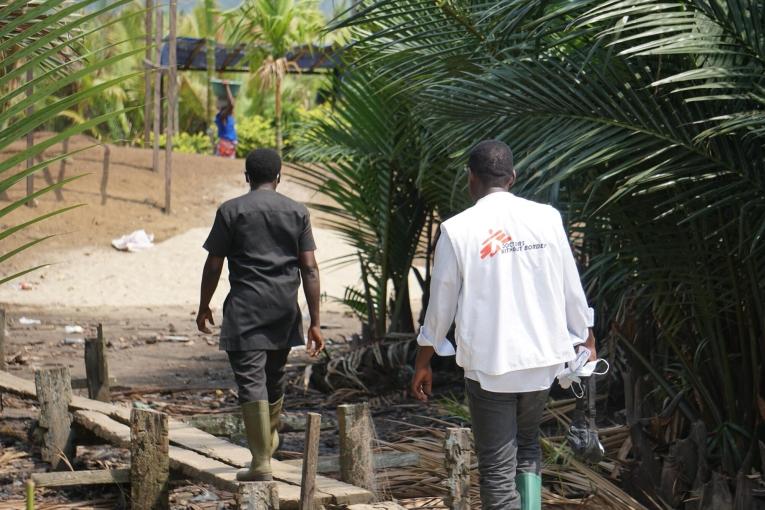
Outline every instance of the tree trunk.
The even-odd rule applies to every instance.
[[[277,74],[275,81],[275,138],[276,150],[281,158],[282,152],[282,122],[281,118],[282,112],[282,99],[281,95],[282,91],[282,77]]]
[[[208,123],[208,130],[211,142],[213,149],[215,145],[214,126],[215,104],[212,88],[212,82],[214,75],[216,65],[215,60],[216,41],[215,32],[214,0],[205,0],[206,41],[206,64],[207,70],[206,77],[207,81],[206,88],[206,116]]]

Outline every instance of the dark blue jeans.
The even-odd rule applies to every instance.
[[[539,427],[550,389],[525,393],[499,393],[483,390],[477,381],[466,379],[466,391],[468,398],[480,477],[481,510],[513,510],[521,508],[521,500],[515,484],[516,472],[530,472],[539,474],[541,470],[541,448],[539,442]]]

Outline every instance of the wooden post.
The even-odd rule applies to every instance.
[[[346,404],[338,407],[338,413],[340,444],[340,465],[341,481],[375,492],[374,470],[372,450],[372,429],[368,403],[360,404]]]
[[[110,163],[110,147],[108,144],[104,144],[104,150],[102,176],[100,188],[101,198],[101,205],[105,205],[107,201],[107,190],[109,173]]]
[[[34,174],[29,174],[26,179],[26,193],[28,197],[34,193]],[[27,150],[31,149],[34,144],[34,132],[30,131],[26,137],[26,146]],[[32,68],[27,70],[27,82],[30,83],[34,80],[34,73]],[[31,157],[26,160],[26,168],[29,169],[34,166],[34,158]],[[34,107],[30,104],[26,110],[27,117],[31,116],[34,112]],[[25,204],[30,207],[36,207],[36,202],[33,198],[26,202]],[[26,91],[26,97],[28,98],[33,95],[33,87],[29,86]]]
[[[238,492],[236,496],[237,505],[240,510],[279,510],[279,500],[277,482],[249,482],[247,483],[241,483],[238,488]]]
[[[6,370],[5,353],[5,342],[6,338],[5,334],[6,326],[6,318],[5,309],[0,309],[0,370]]]
[[[321,420],[321,415],[316,413],[308,413],[306,423],[304,454],[303,455],[302,477],[300,501],[300,510],[314,510],[315,484],[318,463]]]
[[[164,214],[171,214],[172,153],[173,151],[173,136],[175,128],[175,112],[177,108],[176,96],[177,90],[177,58],[176,49],[177,0],[170,0],[169,5],[169,37],[168,44],[169,48],[168,67],[168,81],[166,135],[165,174],[165,201]]]
[[[147,64],[144,79],[144,147],[149,147],[151,138],[152,100],[151,96],[152,90],[152,77],[151,70]],[[152,42],[153,20],[154,0],[146,0],[145,27],[145,59],[148,64],[152,59]]]
[[[445,458],[445,466],[447,473],[446,483],[448,492],[445,501],[448,508],[454,510],[470,510],[470,430],[465,428],[449,428],[444,442]]]
[[[131,486],[132,510],[165,510],[169,508],[169,437],[168,418],[166,414],[150,410],[132,409],[130,429],[131,433]]]
[[[71,419],[68,409],[72,396],[69,368],[61,365],[50,367],[40,368],[35,371],[35,386],[40,409],[39,427],[44,431],[41,452],[42,459],[50,464],[54,470],[65,464],[64,459],[68,459],[72,456],[73,448],[71,437]]]
[[[66,165],[68,161],[69,157],[63,157],[60,161],[60,165],[59,172],[57,178],[57,182],[60,182],[64,180],[66,172]],[[62,155],[67,155],[69,148],[69,138],[65,138],[62,142]]]
[[[155,173],[159,171],[159,140],[161,132],[161,116],[162,112],[161,103],[161,85],[162,81],[161,58],[161,52],[163,25],[163,11],[157,8],[156,15],[155,48],[155,69],[154,82],[153,105],[153,150],[152,169]]]
[[[84,352],[88,392],[89,398],[105,402],[111,402],[110,393],[108,367],[105,351],[106,349],[102,324],[98,324],[97,329],[97,337],[86,339]]]

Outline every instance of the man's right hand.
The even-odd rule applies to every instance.
[[[598,359],[597,354],[595,337],[592,328],[589,328],[588,337],[584,344],[585,347],[590,350],[590,356],[588,361],[594,361]]]
[[[411,385],[411,392],[413,397],[423,402],[427,402],[429,397],[432,393],[432,378],[433,380],[432,370],[429,365],[422,367],[416,368],[413,377]]]
[[[209,321],[211,325],[214,325],[214,321],[212,313],[209,307],[199,309],[196,320],[198,330],[204,333],[211,334],[212,332],[207,325],[205,321]]]

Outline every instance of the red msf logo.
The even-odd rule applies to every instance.
[[[480,252],[480,256],[482,260],[484,259],[493,257],[501,251],[504,245],[512,240],[512,236],[501,230],[494,231],[489,229],[489,236],[482,244]]]

